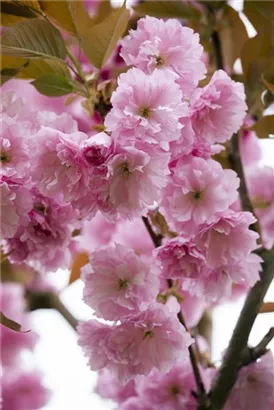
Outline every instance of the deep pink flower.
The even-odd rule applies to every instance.
[[[239,128],[242,124],[246,114],[247,107],[245,101],[244,86],[240,83],[234,82],[224,71],[218,70],[213,75],[209,84],[203,88],[199,88],[192,93],[191,100],[191,117],[194,130],[199,137],[201,141],[206,140],[213,143],[218,142],[222,143],[230,139],[233,133],[237,132]]]
[[[70,205],[61,205],[52,199],[47,198],[33,190],[32,195],[33,205],[31,210],[28,215],[28,220],[26,226],[20,226],[14,236],[4,242],[4,251],[9,254],[10,261],[17,263],[27,262],[38,269],[47,270],[55,270],[61,267],[67,267],[70,261],[70,251],[68,247],[71,240],[71,235],[73,228],[72,224],[75,220],[75,215]]]
[[[84,157],[88,164],[97,168],[104,165],[109,157],[113,153],[114,144],[112,138],[107,134],[103,132],[95,135],[85,140],[81,143],[81,147]]]
[[[171,71],[176,73],[184,94],[188,94],[198,83],[204,76],[206,69],[202,59],[203,48],[199,42],[199,33],[194,33],[192,29],[182,26],[180,22],[174,19],[170,19],[166,21],[147,16],[138,21],[137,30],[130,30],[130,34],[122,40],[122,44],[121,55],[127,64],[137,67],[147,73],[151,73],[156,69],[162,70],[166,72]]]
[[[273,410],[274,396],[273,382],[274,372],[274,366],[273,355],[270,351],[263,356],[256,362],[245,367],[240,370],[236,383],[233,388],[232,392],[225,407],[225,410],[256,410],[260,409],[267,410]]]
[[[194,156],[187,161],[179,161],[173,170],[173,174],[169,178],[168,185],[163,189],[162,198],[162,205],[169,220],[171,220],[174,226],[179,232],[186,228],[185,223],[189,223],[189,228],[191,231],[191,225],[197,226],[204,223],[210,223],[216,220],[216,215],[220,212],[226,211],[231,204],[237,199],[237,189],[239,185],[239,180],[233,170],[224,170],[219,163],[211,159],[205,160]]]
[[[14,369],[8,373],[4,373],[2,381],[2,410],[37,410],[45,406],[48,401],[50,396],[50,392],[43,384],[41,374],[38,372],[15,371]]]
[[[123,145],[133,144],[137,141],[143,141],[152,144],[159,143],[166,151],[168,148],[168,142],[180,138],[181,130],[182,126],[179,121],[180,117],[187,116],[188,112],[188,108],[187,104],[182,102],[182,94],[178,84],[175,84],[174,75],[157,70],[152,75],[146,75],[140,70],[134,68],[129,70],[127,73],[121,74],[118,80],[118,88],[112,93],[111,102],[113,107],[106,117],[105,122],[107,130],[112,131],[113,136]]]
[[[18,227],[21,225],[25,226],[28,222],[28,213],[32,208],[32,196],[30,192],[24,185],[26,181],[18,179],[14,179],[4,176],[0,177],[1,207],[1,235],[2,239],[10,238],[14,236],[16,232]]]
[[[147,309],[149,303],[155,301],[159,288],[159,282],[157,277],[153,270],[136,255],[133,250],[117,243],[114,247],[103,248],[92,253],[90,257],[90,263],[84,266],[82,270],[83,274],[84,288],[84,301],[95,310],[96,315],[107,320],[120,320],[122,318]]]
[[[18,125],[12,118],[1,119],[0,125],[1,129],[0,143],[1,157],[1,172],[10,175],[10,176],[18,174],[20,176],[24,176],[24,173],[30,165],[29,158],[28,137],[26,133],[23,128]]]
[[[105,325],[93,320],[80,324],[78,328],[79,337],[79,343],[88,359],[91,369],[98,370],[105,367],[111,371],[124,383],[137,375],[148,375],[154,367],[162,371],[167,371],[179,359],[184,360],[187,356],[188,352],[187,348],[192,343],[192,339],[177,319],[177,312],[170,312],[168,305],[154,304],[146,311],[127,319],[120,324],[115,326]]]

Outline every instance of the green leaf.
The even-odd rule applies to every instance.
[[[37,18],[37,19],[26,20],[6,29],[4,33],[1,37],[1,53],[4,55],[23,57],[31,59],[64,59],[67,53],[65,44],[58,30],[48,22]]]
[[[21,325],[5,316],[3,312],[0,312],[0,323],[6,327],[17,332],[19,332],[26,333],[30,331],[22,331],[21,329]]]
[[[227,65],[232,69],[236,59],[240,57],[242,48],[248,39],[248,34],[244,24],[241,19],[237,11],[236,11],[230,6],[226,5],[224,9],[224,14],[222,20],[222,24],[220,32],[222,46],[223,48],[223,54],[226,65]]]
[[[183,3],[183,1],[178,1],[146,1],[137,5],[137,6],[133,7],[135,11],[139,14],[144,15],[148,15],[161,18],[180,18],[182,19],[187,18],[191,18],[199,16],[200,12],[192,7],[189,3],[187,4]]]
[[[72,93],[74,90],[74,88],[69,79],[69,78],[62,76],[58,74],[49,74],[39,78],[32,82],[30,83],[42,94],[51,97],[61,96]]]
[[[47,0],[39,0],[40,5],[45,14],[49,16],[56,24],[74,36],[81,37],[81,34],[85,29],[87,25],[91,24],[91,20],[88,15],[84,7],[82,0],[61,0],[57,1]]]
[[[268,115],[263,117],[254,124],[250,129],[254,130],[259,138],[268,138],[271,134],[274,135],[274,115]]]
[[[1,76],[1,85],[3,84],[10,79],[16,77],[22,69],[26,68],[29,64],[29,62],[27,61],[17,68],[4,68],[2,69],[0,74]]]
[[[100,68],[106,63],[117,44],[118,41],[125,31],[128,21],[130,13],[124,4],[123,6],[110,14],[106,19],[90,28],[82,39],[82,46],[87,56],[95,67]]]
[[[68,68],[66,64],[63,60],[53,59],[48,59],[42,60],[34,59],[30,60],[23,58],[11,56],[6,56],[1,55],[1,64],[2,70],[18,70],[19,66],[20,68],[16,75],[16,78],[23,79],[34,79],[50,73],[57,73],[64,76],[69,77],[70,75]],[[4,82],[10,78],[6,77],[2,77],[0,81]]]

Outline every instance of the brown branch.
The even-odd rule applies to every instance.
[[[263,259],[263,271],[261,274],[261,280],[257,282],[249,292],[230,341],[221,366],[218,372],[210,393],[210,397],[211,405],[207,408],[210,410],[222,410],[227,399],[236,381],[241,364],[242,356],[247,344],[250,332],[263,302],[265,295],[274,276],[274,246],[271,250],[264,250],[260,253]]]
[[[29,310],[32,311],[40,309],[55,309],[64,317],[74,330],[76,330],[78,322],[77,320],[70,312],[61,301],[58,295],[54,293],[50,292],[36,292],[26,291],[26,297],[27,301]]]
[[[142,219],[147,230],[150,235],[151,238],[153,242],[155,247],[157,248],[157,247],[161,246],[162,240],[162,235],[157,235],[152,228],[151,224],[150,223],[148,218],[143,216]]]
[[[243,353],[241,361],[241,367],[246,366],[254,362],[262,356],[268,351],[267,347],[268,345],[274,337],[274,327],[272,327],[268,332],[258,344],[258,345],[252,348],[246,348],[246,349]]]
[[[207,406],[208,400],[206,392],[204,385],[198,365],[197,358],[192,344],[188,347],[190,358],[191,364],[193,371],[196,383],[197,389],[197,396],[195,393],[195,397],[197,398],[199,404],[203,406]],[[177,316],[180,323],[185,327],[186,331],[190,333],[186,325],[182,312],[180,311]]]

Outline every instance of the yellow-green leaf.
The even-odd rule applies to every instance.
[[[245,26],[240,17],[237,11],[235,11],[231,6],[226,5],[224,9],[224,13],[220,33],[223,50],[223,54],[226,65],[232,68],[237,58],[239,58],[241,53],[242,48],[248,39],[248,35]]]
[[[266,69],[263,73],[262,76],[262,80],[267,89],[274,95],[274,59],[272,62]]]
[[[200,12],[192,7],[189,3],[185,3],[182,1],[173,0],[175,1],[146,1],[135,6],[134,9],[138,14],[144,15],[148,15],[161,18],[180,18],[182,19],[187,18],[191,18],[199,16]]]
[[[75,26],[71,12],[70,5],[70,0],[65,0],[53,1],[43,0],[45,1],[40,1],[40,5],[44,13],[57,25],[65,30],[69,33],[73,35],[77,35],[77,30]]]
[[[20,79],[34,79],[50,73],[57,73],[66,76],[70,76],[67,66],[63,60],[53,59],[47,59],[41,60],[35,59],[29,60],[24,58],[11,56],[6,56],[1,55],[1,65],[2,69],[18,69],[20,66],[20,69],[17,74],[16,77]]]
[[[69,7],[75,27],[76,27],[78,37],[80,40],[86,36],[87,36],[88,31],[93,24],[93,21],[89,16],[87,12],[83,3],[83,0],[68,0]]]
[[[81,268],[89,262],[89,257],[87,253],[86,252],[82,252],[78,254],[77,254],[74,259],[72,264],[70,276],[69,280],[69,284],[73,283],[75,281],[80,278],[81,270]]]
[[[100,68],[106,63],[117,44],[118,41],[125,31],[128,21],[130,13],[124,4],[122,7],[112,12],[106,19],[90,28],[82,39],[82,46],[87,56],[95,67]]]
[[[21,325],[15,321],[5,316],[3,312],[0,312],[0,323],[6,327],[17,332],[19,332],[26,333],[30,331],[22,331],[21,329]]]
[[[251,0],[244,2],[244,13],[253,25],[257,32],[262,32],[269,31],[273,30],[274,26],[274,5],[273,1],[269,0],[265,1],[266,0]]]
[[[51,97],[61,96],[72,93],[74,90],[74,88],[70,81],[70,79],[64,76],[54,73],[48,74],[37,79],[30,83],[42,94]]]
[[[7,2],[1,2],[1,25],[5,27],[6,26],[11,26],[27,18],[34,18],[35,14],[27,9],[25,9],[10,2],[6,1]]]
[[[259,138],[267,138],[271,135],[274,135],[274,115],[268,115],[263,117],[254,124],[250,129],[254,130]]]
[[[1,37],[1,52],[3,55],[7,55],[27,58],[32,59],[38,58],[39,59],[64,59],[67,53],[65,44],[58,30],[48,22],[40,19],[33,19],[29,20],[26,20],[6,29],[4,33]]]

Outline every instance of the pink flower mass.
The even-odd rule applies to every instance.
[[[234,2],[182,1],[132,1],[119,6],[112,1],[79,0],[74,2],[3,2],[1,44],[3,57],[0,133],[1,164],[0,181],[1,224],[1,322],[2,410],[33,410],[48,408],[49,392],[38,369],[32,362],[38,338],[31,320],[43,308],[51,316],[53,308],[67,320],[76,333],[79,351],[83,353],[90,369],[99,373],[95,390],[102,398],[113,400],[117,410],[273,410],[273,356],[267,349],[273,335],[273,327],[256,347],[246,345],[257,314],[274,308],[263,300],[273,277],[274,243],[274,168],[264,158],[267,137],[273,133],[273,104],[270,54],[267,22],[271,15],[268,2],[245,2],[240,14],[233,8]],[[211,346],[218,335],[215,327],[220,307],[246,296],[243,307],[228,346]],[[83,302],[91,315],[73,317],[74,291],[82,284]],[[256,34],[250,39],[244,29],[250,13]],[[65,303],[59,293],[72,285],[72,297]],[[85,387],[77,368],[77,381],[83,392]],[[58,338],[59,328],[51,332],[51,339]],[[67,368],[73,371],[68,351]],[[217,357],[218,349],[226,352],[222,358]],[[225,341],[231,337],[229,325]],[[78,410],[84,402],[79,400]]]

